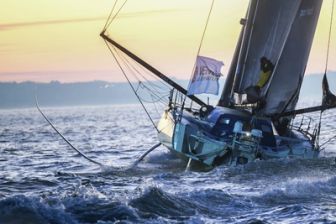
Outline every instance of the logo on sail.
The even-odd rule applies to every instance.
[[[194,73],[192,78],[189,84],[188,93],[188,95],[191,95],[205,93],[217,95],[219,91],[219,85],[218,81],[221,76],[222,76],[221,71],[222,66],[224,65],[223,62],[207,57],[202,56],[198,56],[197,59]]]
[[[314,8],[309,8],[311,9],[302,9],[300,12],[300,17],[309,16],[313,15],[314,11]]]

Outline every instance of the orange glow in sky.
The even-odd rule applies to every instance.
[[[0,12],[0,81],[29,81],[48,82],[55,79],[64,82],[100,80],[114,81],[118,82],[125,81],[99,34],[114,3],[114,0],[102,0],[98,1],[86,0],[2,0]],[[167,75],[185,79],[189,79],[211,1],[179,0],[160,1],[156,0],[129,0],[117,19],[113,22],[108,32],[111,37],[153,65]],[[248,0],[217,0],[215,5],[201,51],[201,55],[212,57],[223,61],[225,65],[223,73],[227,72],[237,39],[240,28],[239,21],[245,14]],[[306,73],[322,73],[324,70],[332,0],[324,0],[323,6],[308,67]],[[336,70],[336,17],[334,21],[330,58],[330,70]]]

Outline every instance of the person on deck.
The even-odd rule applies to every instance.
[[[265,57],[263,55],[260,60],[260,73],[258,82],[256,84],[245,89],[245,92],[247,96],[247,102],[252,104],[257,102],[262,103],[258,106],[261,107],[264,105],[263,100],[260,95],[261,95],[261,89],[266,85],[270,78],[273,71],[274,67],[273,63]]]
[[[260,60],[260,66],[261,72],[260,74],[258,83],[256,84],[260,89],[264,87],[268,81],[269,80],[274,68],[274,66],[271,61],[266,58],[267,57],[262,57]]]

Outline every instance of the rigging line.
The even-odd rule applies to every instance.
[[[160,96],[151,91],[148,87],[144,86],[142,86],[142,89],[146,89],[149,93],[146,94],[149,94],[153,99],[153,96],[156,100],[157,101],[151,103],[160,102],[162,103],[165,104],[168,103],[162,99],[169,97],[168,96],[170,95],[168,94],[162,94],[162,96]],[[145,100],[147,99],[143,98],[141,99],[145,99]],[[148,99],[147,102],[149,102]]]
[[[318,126],[316,136],[316,142],[319,148],[321,148],[321,145],[319,145],[320,137],[321,128],[322,116],[323,111],[321,109],[320,113]]]
[[[136,75],[139,74],[141,76],[143,75],[131,64],[123,54],[119,54],[119,53],[117,50],[116,53],[126,66],[131,74],[133,74],[134,78],[136,79],[144,85],[140,78]],[[146,80],[144,81],[147,81],[145,77],[142,77]]]
[[[89,161],[95,164],[100,166],[101,167],[105,167],[104,165],[88,157],[83,153],[71,144],[56,128],[52,123],[42,111],[39,106],[36,94],[35,96],[35,100],[36,106],[38,110],[40,113],[48,123],[61,138],[74,150],[80,155]]]
[[[106,21],[105,25],[104,26],[103,30],[106,30],[108,22],[110,21],[112,15],[117,4],[118,0],[115,0],[114,3],[114,4],[110,13],[107,20]]]
[[[169,97],[170,93],[164,92],[159,93],[159,94],[155,91],[146,85],[142,83],[141,83],[140,87],[146,91],[148,92],[146,93],[150,95],[152,99],[155,98],[155,101],[152,102],[153,104],[158,103],[160,103],[164,105],[167,105],[167,99]],[[145,100],[144,98],[141,99]],[[149,102],[148,99],[147,102]],[[166,100],[164,100],[165,98]]]
[[[119,57],[124,63],[128,69],[133,75],[137,80],[141,82],[141,86],[146,87],[148,91],[155,95],[159,98],[160,96],[156,94],[153,90],[148,87],[142,82],[141,81],[137,75],[136,75],[134,71],[132,71],[132,67],[130,63],[130,62],[127,61],[126,58],[122,57],[122,54],[121,56],[117,50],[116,53]],[[166,93],[162,93],[160,94],[164,94]],[[134,67],[133,68],[134,70]]]
[[[142,156],[137,159],[128,169],[131,169],[138,165],[147,155],[162,144],[163,143],[158,143],[155,145],[151,147],[153,148],[151,148],[145,152]]]
[[[145,103],[149,103],[154,105],[158,104],[159,105],[161,103],[161,105],[164,106],[166,105],[162,103],[160,101],[156,101],[156,103],[154,99],[152,99],[153,101],[146,99],[145,99],[141,97],[139,98]],[[151,96],[152,98],[152,95]]]
[[[128,63],[131,68],[142,77],[148,82],[152,84],[154,86],[156,86],[161,89],[163,87],[159,87],[158,85],[151,81],[147,78],[136,68],[134,64],[133,64],[127,59],[126,55],[122,54],[120,55],[118,52],[119,57],[121,57],[124,61],[124,62]],[[164,82],[160,80],[158,81],[163,84],[168,88],[171,86],[168,85]],[[155,78],[157,79],[157,77],[152,74],[153,73],[147,71],[148,73],[149,74],[150,74]],[[140,66],[140,68],[144,69],[143,66]]]
[[[146,76],[142,74],[145,73],[151,76],[160,83],[166,87],[166,88],[171,89],[171,86],[169,85],[165,82],[160,79],[157,79],[157,76],[156,76],[151,72],[146,69],[142,66],[137,65],[139,66],[138,67],[143,71],[143,73],[139,71],[139,70],[135,68],[135,65],[130,62],[129,61],[126,56],[127,55],[122,54],[124,59],[134,68],[134,70],[138,72],[138,74],[142,76],[146,81],[150,81],[149,79],[145,77]],[[154,84],[152,80],[153,86]],[[155,84],[156,86],[158,85],[156,84]],[[161,86],[160,88],[162,88]]]
[[[334,12],[335,0],[333,0],[332,3],[331,17],[330,20],[329,35],[327,49],[327,55],[326,60],[325,75],[327,72],[329,61],[330,50],[331,36],[332,30],[333,20]]]
[[[158,82],[162,83],[167,88],[171,89],[172,87],[165,82],[160,79],[157,79],[157,76],[156,76],[151,72],[146,69],[142,66],[140,66],[140,69],[145,73],[151,76],[157,80],[158,80]]]
[[[167,103],[163,103],[159,101],[157,103],[153,103],[154,107],[156,111],[159,116],[163,113],[161,112],[159,112],[158,108],[158,104],[161,103],[162,103],[162,107],[160,107],[160,111],[164,111],[166,107]],[[151,95],[153,102],[155,99],[154,100],[152,95]]]
[[[156,104],[154,102],[154,107],[158,115],[160,115],[161,114],[158,109]]]
[[[332,30],[333,20],[334,10],[335,0],[333,0],[332,3],[331,15],[330,20],[329,34],[328,38],[327,49],[326,61],[325,68],[325,74],[324,72],[325,76],[327,73],[329,62],[330,48],[331,38]],[[320,115],[318,127],[317,139],[317,143],[319,143],[321,127],[322,117],[323,110],[321,110],[320,113]],[[330,139],[318,147],[320,147],[320,148],[324,145],[332,140],[332,138]]]
[[[330,138],[322,144],[321,143],[320,148],[324,146],[332,141],[336,139],[336,135]],[[325,148],[321,149],[322,150]]]
[[[140,88],[145,89],[151,94],[153,94],[157,96],[157,98],[160,98],[160,96],[156,94],[153,90],[148,87],[142,82],[141,81],[137,76],[132,70],[127,62],[123,61],[125,65],[128,69],[130,72],[131,73],[133,74],[134,78],[139,80],[139,83],[137,88],[135,92],[139,95],[139,98],[143,101],[145,101],[144,98],[141,98],[138,92],[139,88],[142,87]],[[118,52],[117,53],[117,54],[121,60],[123,60],[121,56],[120,56]],[[147,99],[146,102],[148,102]]]
[[[132,63],[128,60],[124,54],[121,54],[121,56],[118,52],[117,54],[118,54],[120,58],[122,58],[126,65],[127,63],[128,65],[128,67],[131,72],[132,70],[132,69],[139,75],[147,82],[153,86],[158,87],[156,88],[163,89],[161,88],[163,87],[159,86],[152,81],[151,81],[142,74]],[[134,75],[138,80],[140,80],[135,74]],[[163,83],[162,80],[161,82]]]
[[[301,83],[299,87],[299,88],[296,89],[296,90],[289,99],[289,100],[282,110],[280,114],[285,112],[287,110],[288,106],[290,106],[292,102],[296,100],[297,99],[298,99],[300,92],[300,91],[302,84],[303,76],[298,80],[300,80],[299,83]]]
[[[202,35],[200,43],[198,49],[195,62],[190,76],[190,80],[192,80],[192,77],[195,71],[197,62],[197,57],[199,56],[203,43],[206,32],[210,19],[210,18],[213,8],[215,0],[212,0],[209,12],[207,16],[207,18],[204,29]],[[187,94],[186,94],[183,101],[182,106],[182,112],[183,114],[183,110],[185,103],[185,102],[187,98]],[[188,88],[188,90],[191,84],[191,81],[189,81]],[[182,117],[182,114],[181,115]]]
[[[139,81],[136,92],[139,97],[139,98],[142,102],[154,104],[156,103],[160,103],[164,105],[166,105],[166,102],[161,99],[164,98],[168,96],[169,94],[160,93],[164,96],[157,95],[157,93],[155,92],[150,88],[146,86],[143,82]],[[147,91],[148,91],[149,96],[152,98],[152,101],[149,100],[141,96],[139,92],[140,89],[138,88],[144,89]],[[133,72],[131,69],[129,64],[126,63],[128,62],[123,61],[125,65],[130,71],[132,74]],[[116,52],[119,57],[122,61],[122,58],[119,53],[120,52]],[[133,74],[133,76],[137,79],[139,78],[135,75],[137,74]],[[153,97],[157,99],[154,102]]]
[[[149,95],[152,99],[152,101],[151,101],[148,99],[142,96],[140,97],[142,101],[146,103],[150,103],[154,104],[159,103],[163,105],[164,106],[168,105],[167,104],[167,102],[163,100],[163,98],[167,98],[168,96],[169,95],[165,95],[161,97],[155,95],[151,93],[149,93]]]
[[[141,81],[139,81],[135,91],[138,92],[139,89],[141,85]]]
[[[137,91],[135,91],[135,90],[127,75],[126,74],[125,70],[122,67],[120,63],[117,59],[117,58],[113,52],[112,53],[113,55],[118,64],[119,67],[122,71],[124,75],[132,89],[142,106],[144,110],[149,118],[151,122],[157,131],[158,132],[159,132],[155,124],[155,123],[151,117],[147,109],[144,105],[143,103],[144,99],[141,98]],[[113,47],[114,50],[121,60],[122,60],[122,58],[117,50]],[[127,63],[126,64],[124,60],[124,63],[128,68],[131,72],[133,72],[132,71]],[[138,78],[134,73],[135,78],[137,78],[138,80]],[[140,84],[139,87],[143,86],[143,82],[141,86]],[[108,45],[107,42],[106,44]]]
[[[166,105],[166,102],[161,99],[168,97],[167,96],[169,95],[165,95],[161,97],[156,96],[152,94],[149,94],[149,95],[152,99],[152,101],[149,100],[143,97],[141,97],[142,101],[149,103],[154,103],[152,104],[159,103],[163,103],[161,104]]]
[[[124,1],[124,2],[113,17],[112,18],[106,27],[107,29],[109,27],[114,20],[118,15],[122,9],[125,5],[127,1],[127,0]]]
[[[212,0],[212,1],[209,12],[207,16],[207,18],[204,29],[202,35],[200,43],[198,49],[196,56],[196,59],[190,76],[190,80],[191,80],[192,77],[196,67],[197,61],[197,57],[199,56],[204,40],[204,39],[206,32],[210,19],[210,18],[213,8],[215,0]],[[191,83],[192,82],[189,82],[189,83],[188,90],[189,88],[189,87]],[[186,96],[185,99],[186,101]]]
[[[141,100],[139,96],[135,90],[129,79],[119,61],[113,51],[114,48],[114,52],[115,51],[117,50],[113,47],[113,49],[110,47],[106,40],[104,38],[104,41],[112,55],[118,65],[118,66],[122,72],[127,81],[134,93],[138,99],[144,110],[157,132],[159,132],[159,131],[155,124],[146,108]]]
[[[148,87],[144,85],[142,85],[141,88],[146,90],[149,91],[146,93],[156,98],[156,102],[159,101],[162,103],[168,103],[166,102],[168,101],[163,99],[167,99],[168,95],[169,97],[169,93],[167,94],[161,93],[161,95],[159,95],[155,92],[153,91]]]
[[[205,26],[203,32],[200,44],[197,52],[197,56],[198,56],[201,50],[203,43],[205,35],[209,22],[210,18],[213,8],[215,0],[212,0],[211,6],[208,14]],[[196,65],[196,62],[195,63]]]
[[[145,89],[151,94],[156,97],[160,99],[162,99],[170,95],[168,91],[168,93],[166,92],[162,92],[158,93],[143,83],[141,83],[140,87],[143,89]]]
[[[129,63],[132,68],[141,76],[147,81],[150,82],[150,80],[143,75],[143,73],[138,70],[135,66],[135,65],[130,62],[124,54],[122,54],[122,56],[127,63]],[[157,76],[156,76],[151,72],[147,70],[144,70],[146,69],[142,66],[139,66],[140,69],[149,75],[155,78],[156,80],[157,78]],[[166,88],[171,88],[171,86],[170,86],[161,80],[159,78],[158,82],[163,84]],[[154,83],[153,84],[154,86]]]
[[[63,140],[74,150],[80,155],[89,161],[95,164],[100,166],[101,168],[105,168],[108,167],[102,164],[88,157],[83,153],[71,144],[56,128],[42,111],[39,106],[36,94],[35,96],[36,106],[38,110],[40,113],[48,123]],[[152,147],[148,150],[140,157],[130,166],[128,167],[123,167],[125,168],[121,171],[127,171],[132,169],[140,163],[148,154],[161,145],[161,143],[158,143]]]

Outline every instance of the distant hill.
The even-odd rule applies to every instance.
[[[114,83],[101,81],[70,83],[62,83],[55,81],[48,83],[22,82],[23,83],[8,82],[0,83],[0,108],[12,108],[33,107],[35,103],[34,97],[36,92],[38,96],[40,104],[44,106],[63,106],[86,105],[126,104],[136,103],[138,102],[134,94],[127,83]],[[305,77],[302,87],[300,97],[301,100],[313,100],[320,101],[322,93],[321,86],[323,75],[310,75]],[[336,93],[336,72],[327,74],[331,90]],[[187,86],[188,81],[184,80],[177,80],[182,86]]]
[[[48,83],[36,83],[32,82],[12,83],[0,83],[0,108],[34,107],[35,103],[35,94],[37,94],[40,104],[44,106],[59,106],[82,105],[118,104],[133,103],[137,102],[135,97],[127,83],[111,83],[103,81],[98,81],[78,83],[62,83],[55,81]]]

